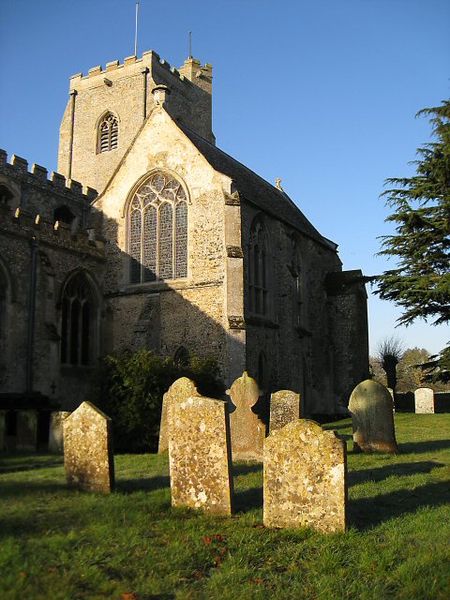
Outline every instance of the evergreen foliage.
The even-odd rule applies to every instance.
[[[205,358],[191,357],[187,366],[175,361],[170,357],[162,357],[147,350],[141,350],[133,353],[127,351],[107,356],[101,360],[95,377],[91,394],[92,402],[113,419],[115,451],[146,452],[156,449],[157,444],[163,395],[174,381],[180,377],[188,377],[195,382],[200,393],[208,396],[219,397],[223,394],[225,388],[219,377],[217,364],[213,359]]]
[[[390,178],[385,183],[390,186],[382,195],[393,212],[386,220],[395,224],[395,234],[383,236],[381,255],[397,258],[397,267],[386,271],[376,278],[378,286],[376,291],[382,299],[392,300],[404,310],[398,324],[410,324],[418,318],[429,320],[435,325],[446,323],[450,318],[450,113],[450,100],[446,100],[438,107],[427,108],[419,111],[418,116],[429,116],[432,127],[433,141],[417,149],[416,174],[408,178]],[[430,378],[443,378],[450,358],[450,349],[446,348],[431,366]]]

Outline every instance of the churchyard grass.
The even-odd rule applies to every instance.
[[[352,454],[350,420],[328,425],[349,440],[349,530],[345,533],[326,535],[309,530],[272,530],[262,527],[262,468],[253,463],[235,465],[236,514],[232,518],[214,517],[187,510],[171,509],[167,457],[152,455],[116,455],[116,492],[105,496],[66,489],[61,457],[52,455],[0,456],[0,599],[5,600],[88,600],[213,599],[362,599],[447,600],[450,596],[450,482],[450,414],[432,415],[396,414],[396,429],[401,455]]]

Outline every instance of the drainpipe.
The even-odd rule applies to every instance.
[[[67,179],[71,179],[72,171],[73,144],[74,138],[74,132],[75,110],[75,101],[77,93],[76,89],[70,92],[71,100],[71,126],[70,130],[69,153],[69,159]]]
[[[30,280],[28,300],[28,319],[27,336],[26,359],[26,392],[31,393],[33,389],[33,365],[34,343],[35,317],[36,294],[37,280],[37,258],[39,245],[37,240],[34,236],[30,241],[30,255],[31,261]]]

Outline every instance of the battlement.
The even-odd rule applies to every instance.
[[[177,80],[189,85],[190,84],[198,85],[200,83],[193,78],[205,77],[204,78],[212,79],[212,65],[208,63],[202,66],[200,61],[191,58],[187,59],[182,67],[178,68],[171,66],[167,61],[162,59],[155,51],[151,50],[143,53],[141,57],[137,57],[133,55],[125,58],[121,64],[118,60],[109,61],[103,68],[100,64],[89,69],[86,75],[81,72],[70,77],[70,90],[88,87],[99,82],[112,84],[108,77],[113,75],[113,78],[141,73],[146,67],[152,73],[159,68],[166,70],[169,73]],[[195,71],[190,67],[194,65]]]
[[[8,156],[6,150],[0,149],[0,173],[3,169],[8,175],[18,176],[22,179],[25,177],[28,183],[38,186],[48,191],[70,196],[78,201],[82,200],[89,204],[98,196],[97,191],[88,186],[84,186],[79,182],[72,179],[68,179],[59,173],[53,171],[48,178],[48,170],[37,164],[32,165],[31,172],[28,169],[29,164],[27,160],[14,154],[10,157],[12,161],[8,162]]]

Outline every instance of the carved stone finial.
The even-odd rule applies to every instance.
[[[281,178],[276,178],[275,181],[275,187],[281,191],[284,191],[282,186],[281,183]]]

